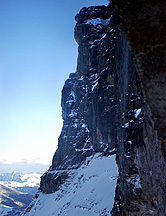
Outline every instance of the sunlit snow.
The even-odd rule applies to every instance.
[[[32,207],[31,211],[24,215],[31,216],[47,216],[51,215],[60,216],[97,216],[101,214],[104,215],[110,214],[113,206],[118,172],[117,166],[115,160],[115,155],[104,157],[97,154],[94,156],[88,157],[84,164],[78,169],[73,169],[71,177],[68,179],[66,181],[57,192],[50,194],[44,194],[41,192],[39,193],[39,197],[30,204]]]

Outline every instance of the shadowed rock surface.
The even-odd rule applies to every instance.
[[[111,3],[115,5],[121,17],[121,21],[125,30],[138,75],[140,79],[143,94],[145,102],[145,106],[143,120],[143,127],[141,133],[136,134],[137,138],[142,133],[143,142],[139,142],[135,151],[135,162],[138,169],[142,184],[143,196],[138,203],[137,210],[134,214],[141,215],[166,215],[166,197],[165,192],[166,168],[166,138],[165,134],[166,122],[166,114],[165,110],[166,106],[166,98],[165,94],[166,90],[166,46],[166,18],[166,4],[164,1],[160,1],[138,0],[140,1],[130,0],[125,1],[123,0],[112,0]],[[127,215],[125,214],[133,215],[133,209],[128,201],[133,199],[132,203],[136,203],[134,198],[127,195],[129,194],[124,190],[125,186],[120,180],[121,187],[123,208],[121,208],[120,215]],[[122,162],[122,167],[124,166]]]

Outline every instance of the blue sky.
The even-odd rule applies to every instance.
[[[62,125],[60,101],[61,97],[61,90],[65,81],[68,77],[69,73],[75,72],[77,59],[77,45],[74,39],[75,16],[83,6],[98,5],[107,5],[109,0],[68,0],[64,1],[50,0],[1,0],[0,3],[0,93],[0,164],[24,163],[25,164],[44,164],[49,166],[53,155],[57,147],[58,139]]]

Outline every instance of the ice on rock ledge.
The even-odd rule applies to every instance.
[[[128,179],[125,180],[130,184],[133,184],[134,185],[134,189],[141,188],[140,179],[139,174],[135,174],[131,175]]]
[[[135,112],[135,118],[137,118],[141,112],[141,109],[137,109],[133,111]]]
[[[87,20],[87,23],[85,24],[91,24],[95,26],[100,25],[107,26],[109,24],[110,20],[111,19],[107,19],[103,20],[105,19],[95,18],[97,19],[91,19]]]

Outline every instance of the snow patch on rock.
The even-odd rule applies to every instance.
[[[107,26],[109,24],[110,20],[111,19],[107,19],[103,20],[105,19],[95,18],[97,19],[91,19],[87,20],[87,23],[85,24],[91,24],[95,26],[100,25]]]

